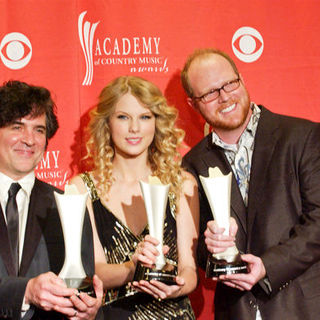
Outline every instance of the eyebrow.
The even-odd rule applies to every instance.
[[[16,120],[12,122],[11,125],[17,124],[20,125],[25,125],[25,123],[19,120]],[[46,130],[47,130],[47,129],[45,125],[37,125],[33,128],[40,128]]]
[[[131,114],[125,111],[119,110],[117,112],[116,110],[113,114],[123,113],[124,114],[130,115]],[[147,111],[140,113],[139,112],[140,116],[142,114],[149,114],[153,115],[153,112],[152,111],[148,109]]]
[[[11,123],[14,124],[25,124],[21,121],[19,120],[15,120]]]
[[[37,125],[37,126],[34,127],[36,128],[40,128],[45,130],[46,131],[47,130],[46,126],[41,125]]]

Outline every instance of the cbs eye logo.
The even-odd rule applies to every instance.
[[[256,61],[260,57],[262,53],[264,48],[264,44],[263,39],[260,33],[256,29],[249,27],[242,27],[237,30],[233,36],[232,41],[232,47],[233,51],[237,58],[244,62],[250,63]]]
[[[31,43],[27,37],[20,33],[14,32],[6,35],[2,40],[0,44],[0,55],[1,59],[5,66],[11,69],[15,70],[20,69],[24,67],[28,64],[31,59],[32,55],[32,47]]]

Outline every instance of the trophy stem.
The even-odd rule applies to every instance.
[[[83,267],[81,255],[81,245],[83,224],[87,198],[89,194],[60,194],[56,192],[54,194],[58,209],[64,237],[65,249],[65,258],[63,266],[58,276],[64,280],[68,287],[77,288],[79,289],[87,287],[89,280]]]
[[[140,181],[140,185],[142,192],[145,204],[146,209],[150,235],[155,238],[159,241],[157,248],[159,252],[159,256],[157,256],[156,263],[157,269],[162,269],[165,265],[165,258],[163,254],[163,238],[164,220],[166,208],[168,197],[169,185],[154,184],[150,184]]]
[[[142,266],[139,262],[137,265],[134,277],[134,281],[144,280],[148,281],[155,280],[171,285],[176,283],[175,280],[177,273],[177,268],[171,264],[166,262],[163,252],[163,239],[164,221],[168,198],[169,185],[162,185],[157,177],[153,177],[157,180],[157,184],[147,183],[140,181],[140,185],[145,204],[149,228],[149,232],[152,237],[156,238],[159,242],[157,246],[159,253],[156,260],[154,268],[149,268]]]

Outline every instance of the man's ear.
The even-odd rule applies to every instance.
[[[198,108],[196,103],[192,98],[188,97],[187,100],[188,105],[193,108],[197,111],[198,111]]]

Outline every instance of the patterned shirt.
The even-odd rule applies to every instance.
[[[256,104],[252,102],[251,104],[252,114],[246,128],[240,137],[238,144],[228,144],[222,141],[215,132],[213,132],[212,139],[213,144],[219,146],[224,149],[224,152],[232,168],[234,175],[236,179],[244,202],[247,207],[248,201],[248,195],[250,175],[251,165],[252,156],[254,148],[254,140],[261,112],[260,108]]]

